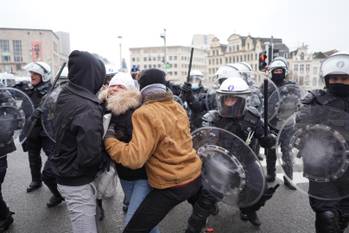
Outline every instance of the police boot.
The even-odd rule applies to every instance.
[[[38,189],[42,186],[42,182],[40,181],[32,181],[27,188],[27,193],[29,193]]]
[[[255,226],[260,226],[261,224],[261,223],[257,214],[256,215],[256,211],[250,212],[246,212],[246,213],[240,210],[240,219],[243,221],[248,221]]]
[[[46,176],[43,175],[43,181],[45,184],[49,189],[53,195],[50,198],[47,204],[46,204],[48,208],[50,208],[54,207],[58,205],[62,202],[64,201],[64,199],[61,195],[57,189],[57,184],[55,179],[50,179]]]
[[[42,185],[41,168],[42,164],[40,155],[40,151],[32,150],[34,151],[29,150],[28,154],[29,158],[29,162],[32,179],[32,181],[29,185],[27,189],[28,194],[29,193],[41,187]]]
[[[315,223],[316,233],[341,233],[342,231],[340,228],[338,214],[332,211],[328,210],[329,211],[320,212],[316,212],[316,218]]]
[[[289,189],[292,190],[296,190],[296,189],[289,181],[284,175],[283,177],[284,181],[284,185]]]
[[[15,213],[10,211],[9,211],[6,217],[2,219],[0,219],[0,233],[2,233],[6,231],[10,226],[13,222],[14,220],[12,216]]]
[[[52,195],[49,200],[47,204],[46,204],[48,208],[50,208],[54,207],[58,205],[65,200],[64,199],[62,196],[60,196]]]

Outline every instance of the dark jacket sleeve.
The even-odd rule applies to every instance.
[[[77,150],[77,160],[81,168],[94,168],[98,167],[100,162],[101,162],[102,148],[103,127],[102,122],[102,112],[92,111],[86,111],[76,116],[71,125],[73,132],[76,132]]]

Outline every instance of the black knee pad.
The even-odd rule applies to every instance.
[[[342,232],[340,228],[339,221],[339,214],[336,212],[331,210],[327,210],[327,211],[320,212],[316,212],[316,222],[315,220],[316,233],[338,233]]]

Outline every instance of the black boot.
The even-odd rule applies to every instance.
[[[50,208],[54,207],[58,205],[65,200],[64,199],[62,196],[58,196],[52,195],[47,204],[47,207]]]
[[[288,189],[292,190],[296,190],[296,188],[290,183],[288,179],[284,176],[283,178],[284,180],[284,184]]]
[[[0,233],[4,233],[10,226],[12,224],[14,220],[12,216],[15,213],[10,211],[9,212],[6,218],[0,220]]]
[[[42,186],[42,182],[40,181],[32,181],[27,188],[27,193],[29,193],[38,189]]]
[[[247,213],[245,213],[242,211],[240,211],[240,219],[244,221],[248,221],[255,226],[260,226],[261,224],[261,223],[258,216],[255,211]]]

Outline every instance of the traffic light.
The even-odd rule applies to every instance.
[[[262,51],[264,52],[259,53],[259,69],[260,71],[264,71],[267,65],[267,57],[268,59],[266,51]]]

